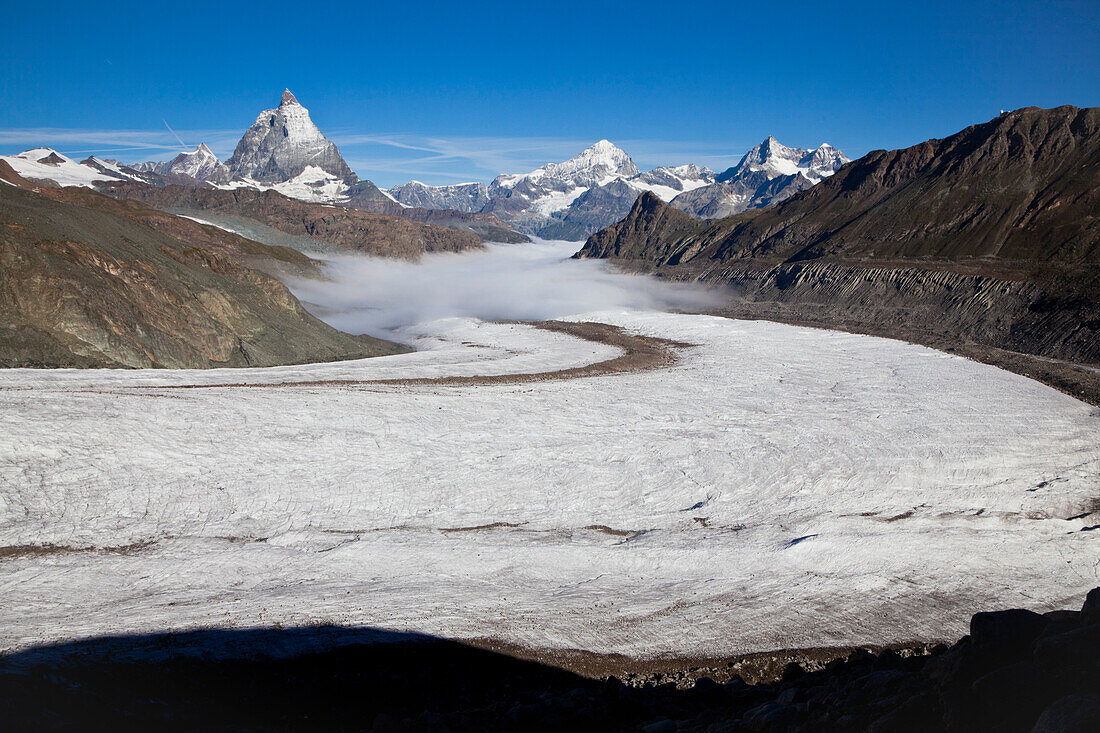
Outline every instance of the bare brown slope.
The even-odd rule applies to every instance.
[[[397,344],[340,333],[310,315],[280,282],[243,264],[248,257],[271,261],[302,256],[224,236],[215,230],[154,212],[154,225],[180,236],[196,235],[194,241],[177,238],[142,221],[143,211],[88,191],[36,191],[26,183],[19,185],[0,184],[0,366],[71,367],[169,367],[256,366],[356,358],[406,350]],[[0,170],[7,181],[13,174]]]
[[[414,259],[427,252],[453,252],[482,247],[482,239],[474,233],[351,208],[309,203],[289,198],[273,191],[257,191],[246,189],[225,190],[171,185],[159,187],[136,183],[121,183],[104,185],[104,191],[117,198],[137,200],[157,209],[220,213],[245,217],[290,235],[307,237],[339,249],[377,256]]]

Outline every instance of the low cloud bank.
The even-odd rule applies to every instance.
[[[543,320],[606,309],[689,310],[718,306],[723,300],[719,292],[693,284],[669,283],[648,276],[619,273],[602,261],[569,259],[580,246],[577,242],[539,241],[531,244],[489,245],[483,250],[459,254],[431,254],[416,263],[359,256],[324,257],[330,280],[297,280],[290,283],[291,290],[321,319],[344,331],[392,338],[396,330],[443,317],[470,316],[488,320]]]

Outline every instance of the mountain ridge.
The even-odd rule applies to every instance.
[[[284,91],[279,107],[261,112],[253,125],[243,134],[230,161],[223,164],[204,142],[168,161],[138,163],[133,166],[91,157],[79,163],[49,148],[32,149],[13,156],[2,156],[19,174],[44,186],[76,186],[109,189],[114,196],[125,194],[170,205],[170,198],[185,199],[177,190],[170,195],[138,194],[141,186],[163,187],[180,186],[205,189],[273,191],[295,200],[322,205],[332,205],[404,219],[418,225],[388,225],[391,232],[401,232],[402,243],[391,249],[402,257],[417,256],[417,239],[428,247],[459,248],[471,246],[461,238],[470,234],[482,241],[517,243],[530,241],[491,213],[428,209],[405,206],[367,180],[361,180],[349,169],[335,145],[326,139],[290,90]],[[439,233],[427,233],[424,226],[443,228],[463,233],[457,237]],[[366,247],[386,257],[378,238],[370,238]],[[343,221],[355,220],[355,215],[341,215]],[[140,185],[121,186],[128,182]]]

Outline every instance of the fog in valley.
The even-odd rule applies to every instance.
[[[448,317],[469,316],[489,320],[544,320],[609,309],[692,311],[721,305],[729,292],[694,284],[666,282],[649,276],[616,272],[606,261],[569,259],[582,246],[577,242],[537,241],[529,244],[489,244],[481,251],[425,255],[419,262],[357,256],[323,256],[329,280],[298,279],[290,283],[292,291],[319,317],[342,331],[394,338],[394,332],[417,323]]]

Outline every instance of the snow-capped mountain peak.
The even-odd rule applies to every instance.
[[[252,125],[244,134],[227,163],[232,177],[250,179],[264,183],[283,183],[295,179],[309,166],[320,168],[349,185],[359,180],[345,162],[334,144],[325,137],[311,119],[308,110],[299,103],[293,93],[288,89],[283,92],[279,107],[265,110],[259,114]]]
[[[826,143],[813,150],[785,146],[773,136],[769,136],[743,156],[738,164],[719,174],[714,183],[684,193],[671,201],[673,206],[701,218],[718,218],[779,202],[799,191],[807,189],[832,174],[850,159],[841,152]]]
[[[178,175],[209,182],[226,182],[229,177],[229,170],[208,147],[205,143],[200,143],[195,150],[180,153],[170,161],[152,162],[143,163],[133,166],[138,170],[166,176]]]
[[[136,180],[140,174],[132,169],[125,171],[117,164],[92,157],[82,162],[78,162],[48,147],[42,147],[29,150],[10,156],[0,156],[0,160],[6,161],[16,173],[32,181],[47,180],[62,186],[83,186],[90,187],[99,182],[117,180]]]
[[[604,183],[616,177],[629,178],[638,175],[640,171],[627,153],[607,140],[603,138],[574,157],[561,163],[544,166],[548,173],[560,178],[595,177],[595,183]]]
[[[809,168],[811,178],[815,177],[819,180],[834,173],[844,164],[850,162],[850,158],[836,148],[824,142],[808,156],[808,160],[804,159],[805,167]]]
[[[24,160],[31,161],[47,165],[59,165],[65,162],[73,162],[72,160],[52,149],[48,147],[42,147],[24,151],[13,156]]]
[[[762,172],[769,180],[782,176],[802,175],[812,182],[816,182],[833,173],[842,165],[850,160],[842,152],[825,143],[813,150],[785,146],[774,137],[769,135],[766,139],[746,153],[738,164],[719,175],[718,181],[722,182],[744,177],[755,172]]]
[[[800,173],[799,164],[808,151],[800,148],[793,148],[785,146],[774,137],[770,135],[745,154],[734,170],[739,174],[750,171],[762,171],[770,178]]]
[[[548,163],[526,174],[498,176],[490,186],[490,193],[504,189],[514,189],[524,183],[528,187],[539,188],[563,194],[580,193],[593,186],[605,184],[617,178],[630,178],[639,174],[639,170],[627,153],[604,138],[587,148],[576,156],[560,163]],[[555,203],[560,203],[566,200],[561,196],[554,196]]]

